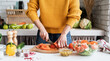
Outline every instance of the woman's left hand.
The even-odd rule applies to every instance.
[[[62,35],[58,38],[57,42],[58,40],[58,46],[62,48],[63,47],[67,46],[67,39],[66,34]]]

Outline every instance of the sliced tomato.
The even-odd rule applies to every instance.
[[[86,40],[82,40],[81,43],[90,43]]]
[[[39,48],[43,50],[49,50],[50,49],[49,45],[41,43],[42,44],[37,45],[36,48]]]
[[[88,48],[88,45],[82,45],[80,46],[84,48],[84,49]]]
[[[95,45],[99,44],[95,41],[92,41],[89,43],[93,45],[93,44],[97,44]]]
[[[53,44],[51,44],[50,47],[51,48],[55,49],[57,47]]]
[[[78,53],[80,51],[80,47],[76,46],[75,49]]]
[[[58,43],[58,41],[57,41],[53,44],[58,48],[59,48]]]
[[[50,50],[50,49],[49,45],[44,45],[40,47],[40,49],[45,50]]]
[[[81,46],[80,48],[80,52],[82,52],[86,49],[85,48]]]

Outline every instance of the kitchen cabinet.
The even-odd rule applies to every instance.
[[[34,45],[37,43],[35,42],[36,40],[38,28],[36,27],[32,28],[34,29],[16,29],[18,32],[18,36],[17,40],[18,38],[18,43],[22,42],[22,41],[26,42],[27,45]],[[94,28],[90,30],[78,29],[71,29],[71,32],[70,30],[72,37],[72,39],[77,38],[77,36],[83,37],[87,36],[91,37],[96,38],[96,36],[104,36],[104,30],[99,29],[95,28]],[[8,30],[0,29],[0,32],[3,36],[2,42],[0,43],[6,44],[7,40],[7,31],[8,31],[13,29],[6,29]]]

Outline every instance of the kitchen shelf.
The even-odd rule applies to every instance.
[[[21,9],[7,9],[7,11],[25,11],[27,10]]]
[[[7,17],[28,17],[25,15],[7,15]]]
[[[31,23],[33,23],[28,17],[25,13],[27,11],[23,9],[8,9],[6,10],[7,18],[7,22],[5,23],[10,24],[16,24],[14,23],[18,24],[22,22]]]
[[[105,32],[104,30],[96,28],[94,28],[90,30],[80,29],[72,29],[71,31],[71,35],[74,36],[104,36]]]
[[[95,28],[94,28],[90,30],[78,29],[73,29],[70,31],[72,36],[104,36],[104,32],[105,34],[104,30],[99,29]],[[32,29],[17,29],[18,33],[18,36],[36,36],[37,35],[37,31],[38,29],[39,28],[35,27]],[[7,35],[7,31],[12,30],[14,29],[10,29],[4,30],[5,29],[0,29],[0,33],[4,36],[5,36]]]

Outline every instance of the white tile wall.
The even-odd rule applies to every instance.
[[[83,4],[83,0],[80,0],[80,5],[82,8]]]
[[[105,30],[105,37],[106,41],[110,42],[110,0],[95,0],[95,5],[93,11],[93,20],[94,26],[102,29]]]
[[[25,9],[27,9],[27,2],[29,2],[29,0],[0,0],[0,16],[4,19],[6,19],[6,11],[7,7],[11,6],[16,4],[16,1],[24,1]],[[82,4],[83,0],[80,0],[81,4],[81,6],[83,6],[83,2]],[[38,12],[38,17],[40,14],[38,10]]]
[[[6,11],[7,7],[14,5],[16,5],[16,2],[19,1],[24,1],[24,5],[26,10],[27,8],[27,2],[30,0],[0,0],[0,16],[4,19],[6,19]]]

